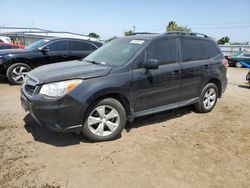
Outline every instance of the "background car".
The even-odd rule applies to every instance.
[[[19,49],[17,48],[22,49],[26,48],[25,47],[24,45],[17,45],[9,43],[6,43],[0,42],[0,50],[13,49]]]
[[[229,62],[229,65],[232,66],[238,67],[242,67],[242,64],[241,66],[240,61],[242,61],[248,64],[250,64],[250,52],[246,51],[241,51],[234,53],[232,56],[228,56],[227,58]]]
[[[9,37],[1,36],[0,37],[0,42],[7,43],[11,43],[11,39]]]
[[[73,60],[82,59],[94,51],[102,45],[102,43],[94,41],[83,40],[79,39],[59,38],[52,38],[48,39],[43,39],[36,42],[32,44],[24,49],[12,49],[0,51],[0,75],[6,75],[10,83],[15,84],[22,84],[24,80],[24,74],[35,68],[39,66],[53,63]]]

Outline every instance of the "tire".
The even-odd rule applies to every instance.
[[[205,113],[209,112],[213,109],[217,102],[218,96],[218,87],[213,83],[209,83],[202,89],[201,94],[199,98],[199,102],[194,105],[194,106],[197,110],[197,111],[201,113]],[[207,99],[207,103],[206,101]]]
[[[126,113],[124,108],[120,102],[115,99],[111,98],[105,98],[105,99],[98,101],[92,105],[90,107],[86,114],[85,118],[83,123],[82,134],[90,140],[93,141],[104,141],[113,140],[119,137],[126,123]]]
[[[242,68],[242,64],[241,66],[240,62],[235,62],[235,67],[240,68]]]
[[[26,64],[22,63],[16,63],[12,65],[7,69],[7,71],[6,75],[8,79],[10,84],[19,85],[21,85],[23,83],[24,79],[24,74],[22,73],[26,73],[30,71],[31,71],[31,67]]]

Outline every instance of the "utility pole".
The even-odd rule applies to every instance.
[[[132,26],[133,28],[133,32],[135,33],[136,26]]]

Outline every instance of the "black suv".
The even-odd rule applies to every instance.
[[[0,75],[4,76],[6,75],[10,83],[15,84],[22,84],[24,79],[24,74],[35,68],[39,66],[48,64],[53,63],[65,61],[75,60],[84,58],[102,45],[102,43],[91,41],[78,39],[56,38],[52,38],[48,39],[43,39],[36,42],[32,44],[24,49],[16,49],[6,50],[0,51]]]
[[[91,54],[81,61],[73,61],[69,63],[61,63],[40,67],[30,72],[27,76],[21,90],[21,101],[23,108],[29,112],[39,124],[56,131],[67,132],[81,132],[88,138],[95,141],[101,141],[113,139],[120,135],[127,121],[132,121],[137,117],[142,116],[193,104],[199,112],[205,113],[212,110],[226,88],[227,83],[226,70],[228,63],[215,42],[207,36],[195,33],[174,33],[136,35],[116,39],[106,44]]]

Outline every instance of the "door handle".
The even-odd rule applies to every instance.
[[[209,65],[207,64],[203,66],[205,67],[203,68],[208,69],[209,67]]]
[[[179,74],[182,72],[179,70],[175,70],[177,71],[174,71],[170,74],[174,75]]]

